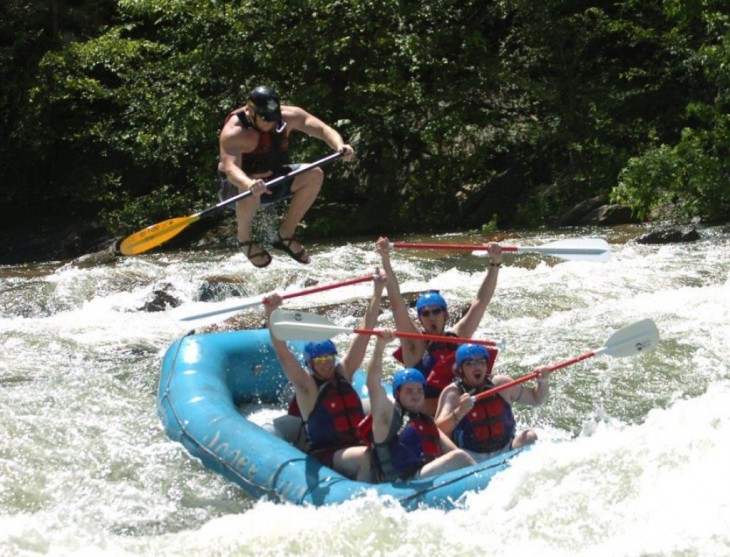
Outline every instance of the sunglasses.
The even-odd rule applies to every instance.
[[[335,356],[334,354],[330,354],[328,355],[318,356],[312,358],[312,361],[317,364],[321,364],[326,362],[330,362],[335,360]]]
[[[420,312],[420,316],[424,317],[437,316],[442,314],[443,310],[444,309],[440,308],[435,308],[430,310],[426,309]]]
[[[487,359],[483,357],[480,357],[478,358],[467,359],[462,362],[462,366],[476,366],[478,365],[487,367]]]

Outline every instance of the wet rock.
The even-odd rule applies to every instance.
[[[598,208],[604,203],[605,197],[603,196],[598,196],[580,202],[570,210],[557,220],[557,224],[560,226],[578,226],[584,218],[593,211]]]
[[[580,221],[580,225],[590,225],[609,226],[625,224],[638,224],[640,221],[634,217],[632,211],[628,206],[620,205],[602,205],[584,216]]]
[[[140,309],[140,311],[151,312],[156,312],[165,311],[168,309],[178,307],[182,302],[181,300],[173,295],[174,288],[170,283],[166,283],[152,291],[148,299]]]
[[[635,243],[646,244],[656,244],[679,243],[694,242],[701,238],[695,227],[688,228],[676,227],[666,227],[660,229],[654,230],[643,235],[635,239]]]
[[[223,300],[232,297],[238,297],[249,296],[244,284],[237,279],[231,277],[221,276],[214,276],[212,277],[207,277],[200,285],[197,292],[196,299],[203,302]]]
[[[570,226],[589,225],[610,226],[624,224],[634,224],[640,221],[633,216],[631,209],[627,206],[614,204],[605,204],[606,196],[597,196],[580,202],[572,209],[559,218],[557,222],[558,226]]]
[[[118,239],[109,241],[107,246],[102,250],[86,254],[74,259],[72,263],[77,267],[82,269],[92,268],[104,265],[109,265],[117,263],[119,259],[118,243],[122,240]]]

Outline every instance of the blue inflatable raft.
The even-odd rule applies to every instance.
[[[164,355],[158,393],[158,410],[167,436],[180,443],[207,467],[234,482],[253,497],[316,506],[340,503],[372,490],[383,496],[390,496],[409,509],[425,506],[448,509],[458,505],[463,493],[485,489],[494,475],[505,469],[517,451],[504,453],[477,465],[430,478],[381,484],[372,484],[354,481],[324,466],[287,442],[247,419],[239,410],[239,405],[246,403],[281,403],[291,393],[270,342],[268,329],[189,335],[175,341]],[[365,399],[364,372],[356,373],[356,386]],[[289,343],[293,351],[300,354],[304,343]]]

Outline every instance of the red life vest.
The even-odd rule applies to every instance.
[[[427,386],[431,388],[427,390],[427,398],[433,398],[432,394],[440,392],[453,381],[453,366],[455,359],[455,352],[459,345],[440,341],[438,342],[432,341],[427,344],[426,350],[421,360],[413,367],[423,373],[427,382]],[[392,354],[399,362],[403,363],[402,347],[400,347]],[[444,336],[457,336],[452,332],[445,332]]]
[[[400,405],[396,404],[390,430],[385,440],[381,443],[374,443],[374,449],[373,453],[376,476],[379,481],[393,481],[397,479],[406,479],[413,476],[426,464],[441,456],[440,434],[433,418],[426,414],[405,411]]]
[[[310,441],[310,446],[312,450],[337,447],[345,447],[362,444],[358,432],[357,426],[364,417],[364,412],[360,398],[350,383],[338,373],[336,377],[336,383],[325,382],[321,387],[313,409],[305,423],[306,430]]]
[[[248,175],[263,174],[269,171],[275,171],[288,164],[289,134],[289,127],[287,126],[279,134],[275,131],[263,132],[257,130],[259,137],[258,143],[252,152],[241,153],[241,167]],[[226,118],[225,122],[235,115],[246,129],[255,129],[254,125],[249,121],[244,110],[239,108],[231,112]]]
[[[515,438],[516,424],[511,405],[499,394],[476,401],[475,405],[457,425],[452,435],[454,442],[461,448],[480,453],[490,453],[504,448]],[[467,392],[460,378],[456,383],[462,392]],[[494,386],[489,380],[486,386],[476,392],[482,392]]]
[[[296,396],[293,396],[289,403],[288,408],[288,415],[294,416],[297,417],[301,417],[301,412],[299,408],[298,403],[296,399]]]
[[[431,392],[435,391],[439,393],[454,380],[455,352],[459,345],[446,342],[429,342],[425,353],[421,361],[414,367],[423,373]],[[487,347],[490,355],[488,369],[490,374],[499,351],[495,348]],[[392,355],[403,364],[402,348],[400,346]],[[456,337],[455,333],[448,331],[443,335]]]
[[[441,455],[440,434],[433,418],[425,413],[408,413],[409,422],[406,427],[410,427],[416,430],[421,440],[423,447],[423,452],[424,464],[432,461]]]

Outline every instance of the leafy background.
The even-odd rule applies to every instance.
[[[730,81],[730,5],[723,0],[610,1],[444,0],[270,0],[266,2],[199,0],[5,0],[0,7],[0,218],[0,231],[27,227],[30,219],[99,219],[113,234],[124,234],[169,217],[186,215],[214,204],[218,132],[227,112],[243,104],[247,91],[260,83],[275,86],[286,103],[302,106],[337,128],[358,152],[355,163],[331,165],[319,205],[328,217],[309,224],[307,234],[322,236],[374,231],[424,231],[484,227],[532,227],[547,224],[582,200],[594,198],[630,205],[637,217],[726,221],[730,215],[728,88]],[[295,144],[294,160],[311,160],[327,154],[325,144],[303,138]]]

